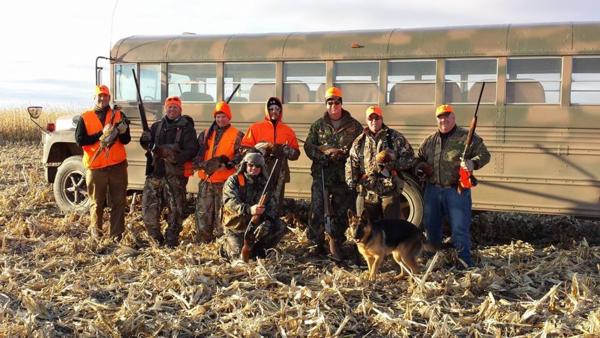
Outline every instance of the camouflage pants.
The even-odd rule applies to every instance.
[[[186,192],[187,178],[182,176],[171,176],[167,178],[156,178],[148,175],[145,182],[142,199],[142,204],[143,220],[149,235],[162,245],[165,241],[166,236],[166,244],[170,246],[176,246],[178,243],[178,238],[182,228],[182,224],[185,217],[184,209]],[[168,226],[164,238],[161,231],[160,222],[160,217],[164,207],[168,208],[167,222]]]
[[[260,238],[257,238],[250,255],[251,258],[261,257],[265,257],[267,250],[275,247],[284,235],[286,230],[285,225],[280,221],[278,220],[273,222],[269,221],[263,222],[260,226],[266,227],[265,235]],[[240,259],[241,251],[243,245],[244,231],[225,229],[225,233],[224,240],[221,247],[221,251],[228,259]]]
[[[369,219],[373,221],[383,219],[398,219],[402,218],[402,213],[400,203],[400,196],[397,194],[393,194],[385,196],[378,196],[371,192],[374,195],[367,196],[367,192],[359,194],[356,199],[356,210],[358,215],[361,215],[365,209],[369,215]]]
[[[93,232],[96,231],[102,234],[103,214],[103,209],[106,204],[107,191],[108,192],[111,206],[109,236],[113,238],[120,238],[124,232],[125,226],[126,192],[128,179],[127,174],[127,161],[121,163],[103,168],[87,170],[86,175],[87,192],[91,202],[90,213],[90,226]]]
[[[332,224],[332,234],[335,241],[340,244],[346,241],[345,232],[348,226],[347,210],[353,210],[355,202],[355,195],[353,191],[348,188],[344,183],[336,186],[327,187],[330,195],[332,209],[334,214],[334,218]],[[310,241],[314,244],[324,246],[324,205],[322,185],[320,178],[314,178],[311,188],[311,211],[307,236]]]
[[[222,197],[223,183],[216,183],[204,182],[200,181],[198,189],[198,195],[196,201],[195,211],[196,229],[196,241],[207,243],[213,241],[215,236],[218,237],[222,236],[223,231],[221,223],[222,211]]]

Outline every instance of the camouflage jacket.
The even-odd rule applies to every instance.
[[[327,113],[311,125],[307,138],[304,145],[304,149],[307,155],[313,162],[311,166],[311,175],[316,179],[321,177],[321,169],[324,168],[325,175],[324,179],[327,186],[345,184],[345,163],[348,155],[338,160],[333,160],[318,147],[323,146],[329,146],[341,149],[348,153],[354,140],[363,131],[362,124],[352,117],[348,111],[342,110],[342,121],[339,129],[335,130]]]
[[[383,150],[390,150],[395,158],[385,166],[389,170],[395,170],[399,175],[400,172],[411,168],[414,160],[414,152],[412,146],[400,132],[389,128],[384,124],[379,132],[374,135],[367,127],[353,142],[348,159],[346,162],[345,173],[346,182],[349,187],[354,188],[362,176],[374,175],[380,172],[380,168],[376,162],[376,155]],[[383,180],[383,175],[379,177]]]
[[[432,184],[447,186],[452,186],[458,183],[459,176],[460,158],[464,150],[468,130],[457,125],[446,140],[443,148],[439,130],[424,138],[418,151],[417,158],[418,162],[425,162],[434,168],[432,174],[427,180]],[[479,169],[486,165],[490,160],[491,156],[486,147],[482,138],[475,133],[471,144],[466,155],[466,159],[471,159],[474,163],[474,169]]]
[[[252,183],[243,173],[231,175],[225,182],[223,189],[223,213],[222,224],[224,228],[236,231],[241,231],[245,230],[251,219],[250,207],[259,202],[262,192],[267,181],[264,175],[260,175],[254,178]],[[263,215],[263,219],[275,220],[277,216],[273,206],[273,199],[269,198],[265,207],[265,211]]]
[[[176,155],[176,164],[173,169],[175,175],[183,175],[183,166],[184,162],[192,160],[199,150],[199,145],[196,136],[193,119],[187,115],[183,115],[174,121],[169,121],[165,116],[160,120],[153,123],[151,127],[151,142],[147,145],[148,149],[152,149],[156,146],[178,144],[179,150]],[[165,160],[158,158],[154,160],[151,158],[147,158],[146,171],[146,176],[151,175],[158,178],[164,177],[166,173]]]

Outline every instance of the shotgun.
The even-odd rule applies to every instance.
[[[478,99],[474,115],[471,121],[467,137],[465,143],[465,147],[462,154],[462,159],[465,160],[466,159],[466,155],[472,142],[475,131],[477,124],[477,116],[480,103],[485,86],[485,82],[483,82],[480,93]],[[477,181],[470,171],[460,166],[459,171],[459,183],[457,186],[457,190],[460,195],[465,189],[469,189],[477,185]]]

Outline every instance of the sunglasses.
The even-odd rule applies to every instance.
[[[336,106],[341,104],[341,101],[339,100],[330,100],[329,102],[328,100],[326,104],[329,106],[336,105]]]

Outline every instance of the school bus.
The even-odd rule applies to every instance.
[[[141,133],[132,68],[139,76],[142,95],[150,123],[161,117],[163,102],[170,95],[182,96],[184,113],[193,117],[198,132],[210,125],[214,103],[229,96],[238,83],[241,87],[232,100],[233,124],[244,132],[251,123],[263,118],[265,100],[270,96],[281,97],[284,103],[283,120],[295,130],[299,139],[305,140],[310,124],[325,113],[324,92],[328,86],[338,86],[344,91],[344,107],[363,124],[365,108],[376,103],[384,109],[384,123],[404,134],[416,150],[424,137],[435,130],[434,110],[437,105],[447,103],[454,105],[459,125],[468,126],[483,82],[486,83],[479,110],[477,132],[484,140],[492,155],[491,163],[476,173],[480,184],[473,189],[473,207],[477,210],[511,211],[596,217],[600,215],[600,23],[562,23],[534,25],[506,25],[442,28],[210,36],[190,34],[171,36],[131,36],[118,41],[110,52],[110,80],[114,103],[120,105],[132,122],[132,141],[127,147],[129,166],[129,190],[139,190],[143,187],[145,158],[137,140]],[[73,146],[73,137],[67,135],[54,141],[46,137],[44,161],[49,164],[47,177],[68,201],[70,176],[83,174],[75,159],[82,152]],[[291,163],[292,179],[286,190],[286,197],[310,199],[310,160],[303,154],[299,160]],[[404,196],[409,220],[420,224],[422,213],[422,199],[417,182],[406,172],[408,183]],[[191,180],[188,189],[195,191],[198,180]],[[81,205],[86,199],[79,197],[71,206]],[[70,170],[60,170],[66,163],[70,165]]]

